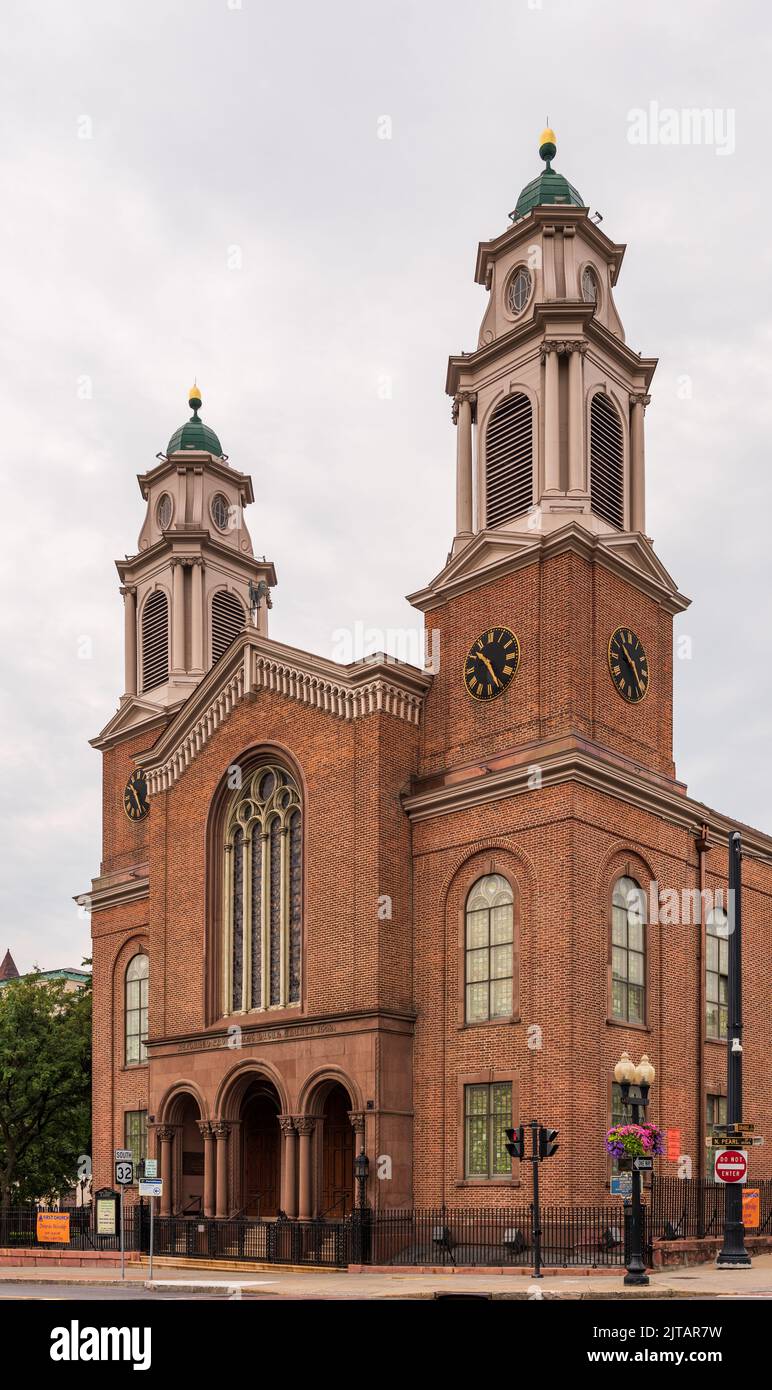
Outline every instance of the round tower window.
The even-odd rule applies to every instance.
[[[212,500],[211,509],[213,520],[218,529],[222,531],[227,531],[229,524],[230,510],[227,498],[222,494],[216,494]]]
[[[171,522],[173,510],[172,501],[168,493],[164,493],[159,500],[157,508],[157,519],[158,525],[161,530],[166,530],[169,526]]]
[[[507,306],[512,313],[519,314],[525,309],[531,294],[531,275],[526,267],[521,265],[516,270],[509,283],[507,294]]]
[[[598,299],[598,282],[595,272],[592,267],[586,266],[582,274],[582,297],[585,302],[589,303],[596,304]]]

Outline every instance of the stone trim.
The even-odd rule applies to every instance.
[[[145,770],[150,796],[169,789],[180,777],[240,701],[266,689],[342,720],[351,720],[382,712],[416,726],[420,723],[423,700],[433,678],[428,673],[380,655],[345,666],[284,646],[254,632],[246,632],[233,644],[225,670],[215,669],[199,686],[159,740],[155,748],[136,757],[135,762]]]
[[[532,791],[529,781],[533,765],[538,764],[541,774],[541,787],[550,787],[570,781],[618,799],[691,832],[706,823],[712,843],[726,845],[730,834],[736,829],[741,829],[745,848],[765,857],[772,857],[772,837],[729,818],[684,795],[681,783],[674,782],[670,785],[646,775],[628,763],[616,765],[593,753],[590,745],[567,747],[563,744],[556,747],[531,745],[523,762],[498,772],[489,772],[482,762],[472,771],[468,781],[435,787],[403,796],[402,805],[412,823],[427,820]]]
[[[149,874],[144,874],[115,883],[96,886],[99,881],[95,879],[91,890],[74,898],[75,902],[84,907],[91,913],[126,904],[147,899],[149,895]]]

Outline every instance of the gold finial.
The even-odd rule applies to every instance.
[[[556,136],[554,130],[548,126],[542,132],[540,138],[539,151],[540,157],[546,162],[548,170],[550,167],[550,161],[554,158],[556,151]]]
[[[190,388],[188,402],[191,407],[196,411],[201,407],[202,401],[201,392],[194,380],[194,385]]]

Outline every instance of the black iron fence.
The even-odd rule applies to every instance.
[[[528,1267],[534,1260],[534,1219],[531,1205],[497,1209],[469,1208],[406,1209],[356,1212],[343,1218],[305,1222],[287,1220],[207,1219],[200,1217],[154,1217],[154,1250],[157,1255],[180,1259],[249,1261],[335,1268],[351,1264],[377,1266],[463,1266]],[[540,1216],[541,1258],[544,1268],[620,1268],[627,1264],[625,1206],[620,1202],[599,1206],[542,1206]],[[653,1241],[723,1235],[725,1187],[713,1182],[655,1176],[644,1197],[644,1247],[650,1264]],[[37,1240],[37,1208],[0,1209],[0,1247],[22,1249],[46,1244]],[[70,1209],[70,1250],[119,1251],[120,1235],[97,1235],[90,1208]],[[150,1223],[147,1202],[126,1206],[124,1232],[126,1252],[149,1253]],[[772,1235],[772,1180],[753,1182],[760,1192],[760,1235]],[[63,1251],[61,1243],[49,1247]]]

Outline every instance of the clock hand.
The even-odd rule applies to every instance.
[[[488,668],[493,679],[496,685],[500,687],[500,682],[495,672],[489,659],[480,652],[480,658]]]
[[[639,690],[642,692],[642,685],[635,665],[624,643],[620,643],[628,665],[633,675]]]

